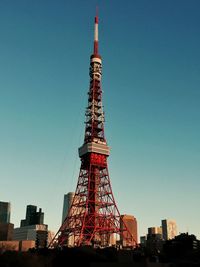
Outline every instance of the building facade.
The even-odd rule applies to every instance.
[[[177,236],[177,226],[176,221],[172,220],[169,220],[166,219],[162,220],[162,234],[163,240],[167,240],[172,239],[176,236]]]
[[[62,219],[62,223],[63,223],[66,217],[71,206],[73,200],[74,194],[73,192],[70,192],[64,195],[63,208]]]
[[[9,251],[7,250],[12,251],[18,251],[22,252],[27,251],[32,248],[35,248],[35,241],[29,240],[23,240],[21,241],[16,240],[12,241],[0,241],[0,255],[2,252]]]
[[[158,234],[162,235],[162,227],[149,227],[148,230],[148,235],[151,235]]]
[[[27,205],[26,212],[26,218],[22,220],[21,221],[20,227],[21,225],[21,227],[31,225],[36,225],[36,224],[40,225],[44,223],[44,213],[43,213],[41,208],[40,207],[38,212],[37,210],[37,206],[31,205]]]
[[[134,240],[133,241],[133,246],[138,243],[138,235],[137,226],[137,222],[136,218],[132,215],[121,215],[121,222],[123,219],[124,224],[122,224],[120,225],[122,232],[121,236],[120,237],[121,240],[120,240],[123,246],[127,246],[126,242],[126,238],[128,233],[123,229],[125,224],[128,230],[132,236]]]
[[[43,248],[47,246],[48,234],[48,226],[44,224],[42,225],[33,225],[25,226],[17,228],[14,229],[14,237],[13,235],[14,240],[20,240],[18,241],[25,240],[30,240],[35,241],[35,244],[36,248]]]
[[[0,223],[0,241],[9,241],[13,240],[13,234],[14,224],[10,223]]]
[[[0,223],[10,223],[10,218],[11,206],[10,202],[4,202],[0,201]]]
[[[11,206],[10,202],[2,202],[1,200],[0,205],[0,241],[11,241],[13,238],[13,234],[14,224],[10,223]]]
[[[44,222],[44,212],[43,214],[41,207],[38,212],[37,210],[37,206],[31,205],[27,205],[26,210],[26,218],[22,220],[21,221],[20,227],[14,229],[14,234],[13,236],[14,240],[20,240],[18,241],[25,240],[31,240],[35,242],[35,247],[38,248],[43,248],[47,246],[48,238],[48,227]]]

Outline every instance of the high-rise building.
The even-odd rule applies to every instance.
[[[13,239],[13,234],[14,224],[10,223],[10,220],[11,206],[10,202],[2,202],[1,200],[0,205],[0,241],[9,241]]]
[[[62,223],[63,223],[66,217],[71,206],[73,200],[74,194],[73,192],[70,192],[64,195],[63,208],[62,219]]]
[[[14,239],[17,240],[31,240],[35,241],[35,244],[36,248],[42,248],[47,246],[48,234],[48,227],[44,222],[44,212],[43,214],[41,207],[38,212],[37,210],[37,206],[31,205],[27,205],[26,210],[26,217],[25,219],[21,221],[20,227],[14,229]]]
[[[145,246],[146,246],[147,250],[151,253],[155,253],[161,250],[163,245],[162,234],[162,227],[149,227],[148,230],[147,238]]]
[[[4,202],[0,201],[0,223],[10,223],[10,218],[11,206],[10,202]]]
[[[165,219],[161,221],[162,225],[162,230],[163,240],[173,239],[176,235],[177,237],[177,225],[175,221],[173,220],[169,220]]]
[[[43,224],[44,218],[44,212],[43,214],[41,207],[37,213],[37,206],[31,205],[27,205],[26,212],[26,219],[21,220],[21,224],[20,225],[21,227],[30,225]]]
[[[121,215],[122,222],[123,222],[124,222],[124,224],[122,223],[121,224],[120,226],[122,230],[122,233],[120,237],[122,242],[123,247],[124,246],[127,246],[126,241],[127,231],[124,227],[124,225],[125,225],[126,225],[129,231],[133,237],[133,244],[132,244],[134,247],[134,241],[137,243],[138,241],[137,225],[137,221],[135,217],[131,215],[127,215],[125,214],[126,215]]]
[[[162,227],[149,227],[148,230],[148,235],[151,235],[158,234],[162,235]]]
[[[0,241],[8,241],[13,240],[13,234],[14,224],[10,223],[0,223]]]
[[[146,246],[147,238],[147,236],[140,236],[140,245],[144,247]]]

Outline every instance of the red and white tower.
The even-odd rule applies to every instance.
[[[85,132],[84,143],[79,149],[79,155],[81,162],[80,172],[76,189],[72,204],[67,216],[51,244],[51,246],[66,246],[70,245],[74,246],[87,245],[97,245],[103,247],[108,246],[113,235],[118,237],[119,241],[122,231],[126,231],[127,244],[132,247],[136,245],[136,242],[126,226],[121,220],[119,211],[115,202],[109,177],[107,161],[110,152],[104,134],[104,115],[102,101],[101,76],[102,76],[102,61],[98,51],[98,16],[95,17],[94,42],[94,51],[90,58],[90,83],[88,95],[88,104],[86,110]],[[120,221],[125,226],[120,228]]]

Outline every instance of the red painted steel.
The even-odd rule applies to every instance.
[[[79,151],[81,162],[80,172],[76,189],[72,204],[67,216],[64,222],[50,245],[51,246],[67,246],[94,245],[104,247],[109,246],[113,235],[118,237],[119,240],[123,235],[122,231],[126,231],[126,245],[134,247],[136,243],[126,226],[121,219],[119,211],[115,202],[111,186],[108,170],[107,158],[109,154],[109,148],[108,148],[104,133],[104,115],[102,103],[101,74],[101,58],[98,54],[98,46],[94,46],[94,51],[91,57],[90,68],[90,86],[88,94],[88,105],[86,109],[86,120],[84,144]],[[95,23],[98,23],[98,18],[96,15],[95,19]]]

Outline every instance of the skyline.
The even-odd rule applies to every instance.
[[[78,148],[83,144],[84,134],[85,109],[87,104],[87,94],[89,87],[89,60],[93,47],[93,25],[96,3],[99,7],[99,49],[103,63],[102,87],[105,118],[105,133],[108,144],[111,148],[108,166],[114,197],[121,214],[134,215],[138,222],[139,236],[144,234],[148,227],[160,225],[162,219],[175,219],[178,226],[178,232],[190,232],[200,238],[200,231],[199,227],[200,215],[196,209],[200,203],[198,195],[200,169],[199,164],[200,156],[199,127],[200,109],[199,104],[200,62],[199,47],[200,43],[199,30],[200,21],[199,14],[200,2],[170,1],[161,4],[158,0],[150,3],[146,0],[138,1],[112,1],[108,2],[87,0],[84,4],[80,1],[40,1],[29,2],[20,0],[0,3],[0,30],[2,38],[0,42],[0,68],[1,72],[0,87],[0,119],[1,123],[0,140],[0,170],[1,174],[0,200],[12,202],[11,219],[16,228],[24,217],[26,205],[31,204],[42,208],[45,214],[45,223],[49,224],[49,229],[56,232],[61,224],[63,199],[65,193],[75,190],[80,167]]]

